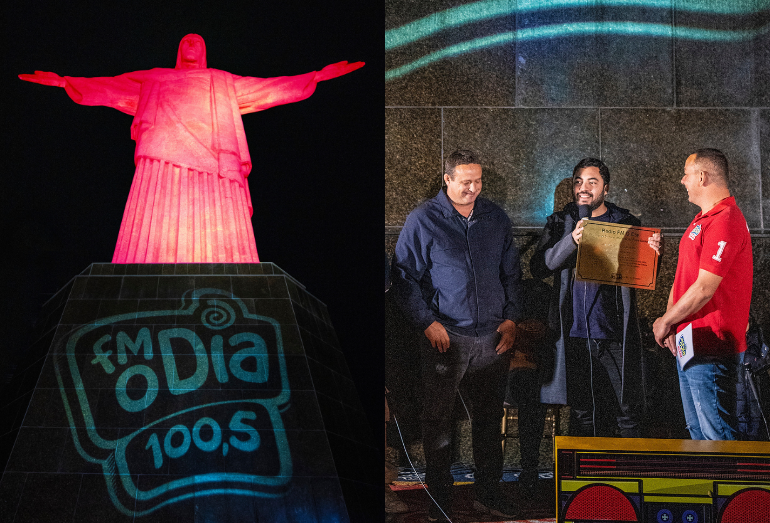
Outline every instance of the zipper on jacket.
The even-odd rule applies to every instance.
[[[479,297],[477,279],[471,249],[471,245],[469,240],[471,220],[474,211],[472,210],[466,221],[465,226],[465,234],[466,244],[468,251],[468,255],[471,267],[471,271],[473,275],[474,285],[474,295],[476,308],[476,312],[474,320],[474,332],[477,337],[478,335],[478,327],[480,315],[479,310]]]

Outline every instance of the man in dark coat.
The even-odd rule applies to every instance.
[[[571,408],[570,434],[580,436],[613,436],[616,424],[622,437],[639,437],[644,404],[641,343],[638,324],[635,290],[627,287],[604,285],[574,280],[578,244],[582,238],[583,224],[579,216],[579,206],[586,206],[583,214],[593,220],[637,226],[641,222],[627,210],[605,201],[610,181],[609,170],[602,161],[594,158],[585,158],[578,163],[573,172],[573,202],[548,217],[542,236],[529,265],[534,278],[545,278],[553,273],[554,281],[549,314],[549,327],[554,330],[557,339],[550,365],[543,367],[543,386],[541,390],[541,402],[549,404],[569,404]],[[659,252],[661,235],[656,234],[649,241],[649,246]],[[610,418],[614,414],[614,423],[596,417],[603,415]]]

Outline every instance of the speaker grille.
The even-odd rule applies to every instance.
[[[608,485],[592,485],[576,493],[569,505],[565,516],[565,520],[595,520],[604,521],[637,522],[638,518],[633,505],[623,492],[616,488]]]
[[[736,494],[726,505],[719,520],[719,523],[758,523],[770,521],[770,491],[759,489],[747,489]]]
[[[577,453],[578,476],[648,477],[673,478],[709,478],[717,480],[739,479],[770,480],[770,460],[759,458],[749,458],[745,456],[717,456],[680,454],[662,455],[649,455],[609,453]]]

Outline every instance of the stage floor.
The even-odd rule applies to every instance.
[[[519,488],[517,481],[519,470],[505,469],[503,479],[503,493],[520,506],[521,511],[516,520],[502,520],[498,517],[486,515],[475,511],[473,507],[473,480],[472,471],[469,466],[457,463],[451,468],[455,479],[455,492],[453,508],[450,516],[453,523],[499,523],[503,522],[530,523],[555,523],[555,497],[553,475],[551,471],[541,471],[539,481],[534,493],[529,494]],[[410,511],[402,514],[389,514],[386,518],[386,523],[421,523],[427,521],[427,511],[430,498],[420,482],[424,477],[424,469],[415,471],[401,467],[398,478],[390,488],[396,493],[401,500],[409,506]]]

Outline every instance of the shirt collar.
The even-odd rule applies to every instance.
[[[466,219],[471,218],[466,218],[457,211],[450,200],[444,189],[442,187],[437,195],[436,200],[440,206],[445,217],[449,218],[456,214]],[[471,216],[475,215],[477,216],[485,211],[485,201],[481,197],[477,197],[473,208]]]
[[[717,214],[723,210],[727,207],[734,206],[736,205],[734,196],[730,196],[721,200],[714,205],[709,211],[704,214],[700,213],[699,214],[698,218],[702,218],[711,216]]]

